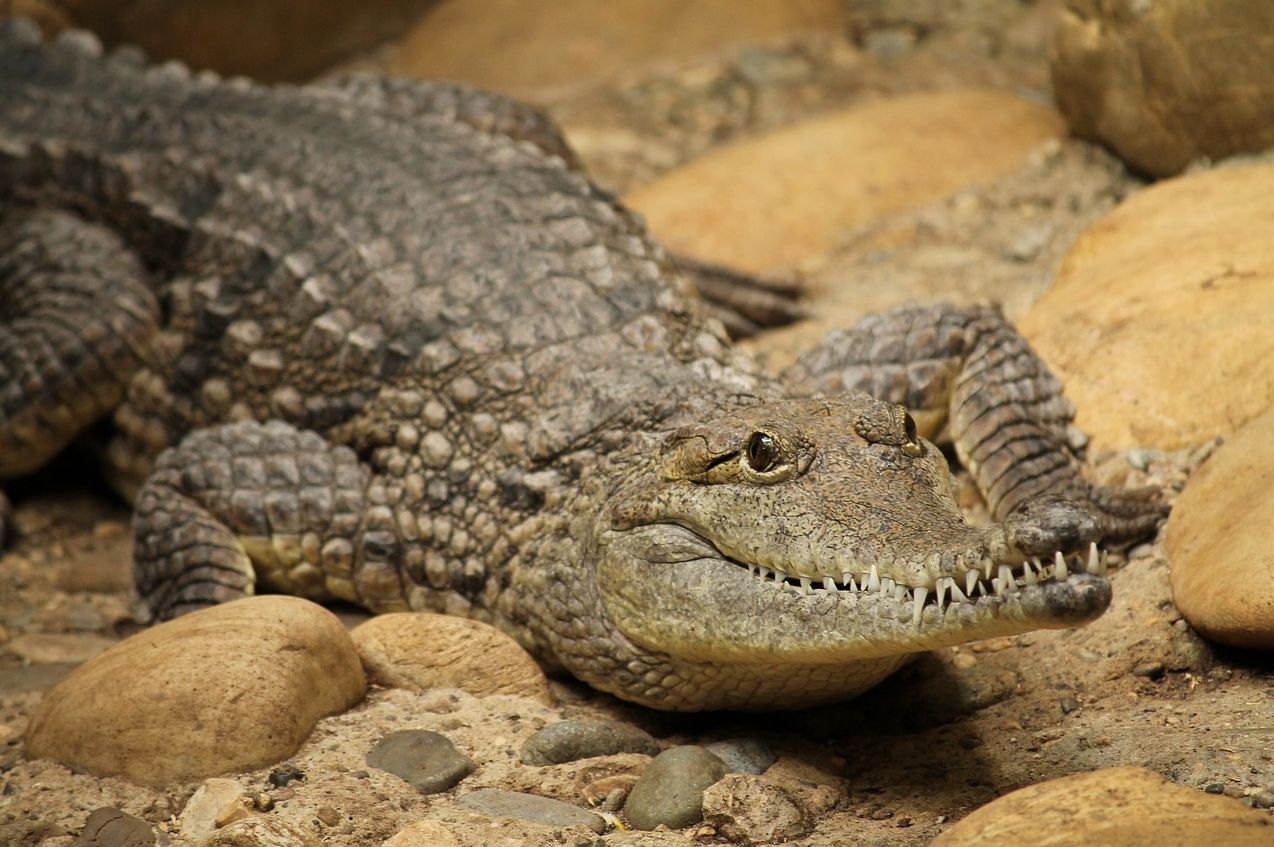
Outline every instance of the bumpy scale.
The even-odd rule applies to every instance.
[[[626,699],[665,709],[788,707],[846,697],[869,687],[919,651],[993,635],[1075,625],[1102,613],[1111,592],[1093,541],[1134,536],[1153,527],[1161,510],[1150,493],[1095,489],[1082,479],[1069,408],[1055,379],[993,309],[939,307],[898,309],[830,338],[780,379],[769,378],[731,347],[638,220],[580,174],[556,130],[535,112],[468,88],[366,79],[274,90],[142,62],[127,50],[107,56],[82,32],[44,45],[29,26],[10,23],[0,36],[0,454],[0,476],[35,469],[100,416],[112,414],[114,437],[104,454],[114,482],[136,500],[137,591],[144,610],[160,619],[263,589],[353,601],[374,610],[421,609],[468,615],[499,625],[547,662]],[[923,435],[945,425],[999,520],[983,529],[967,524],[953,503],[945,458]]]

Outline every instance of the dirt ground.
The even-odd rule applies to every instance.
[[[1273,785],[1274,678],[1268,656],[1214,648],[1194,635],[1172,605],[1161,539],[1151,539],[1115,559],[1113,606],[1100,620],[1077,631],[1037,632],[926,655],[876,690],[842,705],[780,715],[669,716],[630,706],[568,680],[553,683],[561,704],[555,709],[524,700],[374,689],[362,706],[324,721],[293,761],[308,777],[283,788],[270,785],[268,770],[239,776],[240,782],[272,803],[275,813],[311,825],[325,843],[373,847],[414,819],[442,820],[462,844],[594,844],[594,836],[491,823],[460,810],[447,795],[424,797],[393,777],[366,769],[361,752],[384,733],[409,726],[444,731],[484,766],[465,786],[526,789],[578,803],[575,765],[560,765],[530,774],[517,763],[517,749],[534,730],[557,717],[611,717],[636,723],[668,743],[695,743],[739,735],[763,739],[806,782],[831,786],[835,800],[798,844],[925,845],[954,820],[1015,787],[1115,764],[1145,766],[1187,786],[1248,799]],[[719,144],[844,105],[901,92],[980,83],[1048,99],[1043,29],[1052,4],[987,1],[963,17],[932,12],[928,20],[885,19],[850,32],[817,33],[621,78],[550,107],[599,181],[615,190],[629,190]],[[15,505],[14,535],[0,560],[0,844],[24,845],[78,831],[90,810],[112,805],[156,823],[177,815],[197,784],[154,791],[22,758],[21,738],[40,693],[102,644],[137,630],[128,610],[129,554],[128,510],[99,482],[88,454],[73,452],[36,477],[7,486]],[[1108,154],[1080,141],[1046,143],[1015,173],[847,235],[840,249],[803,273],[807,306],[851,319],[868,310],[911,299],[1000,300],[1012,316],[1027,307],[1042,290],[1065,249],[1082,228],[1142,184]],[[1138,451],[1090,456],[1098,481],[1160,485],[1171,498],[1214,443],[1174,454]],[[721,843],[710,827],[671,833],[613,832],[599,841],[608,845]],[[752,349],[779,357],[802,337],[800,326],[749,343]],[[14,651],[15,639],[32,634],[58,635],[42,642]]]

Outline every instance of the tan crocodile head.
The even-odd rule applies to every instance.
[[[595,561],[599,595],[606,614],[621,636],[651,654],[666,654],[678,677],[696,676],[699,702],[669,704],[657,685],[647,696],[625,689],[624,695],[668,708],[791,706],[849,696],[872,685],[916,652],[988,637],[1077,625],[1102,614],[1111,595],[1091,540],[1097,533],[1090,518],[1064,502],[1045,503],[982,529],[966,523],[953,498],[946,459],[934,445],[918,437],[905,410],[860,394],[832,401],[800,400],[758,406],[679,430],[610,499]],[[754,676],[774,690],[762,703],[748,681]],[[715,667],[720,684],[709,682]]]

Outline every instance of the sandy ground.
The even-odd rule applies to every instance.
[[[449,796],[422,797],[403,782],[367,768],[362,755],[379,736],[406,727],[442,730],[482,765],[464,787],[512,787],[580,803],[578,763],[529,772],[517,764],[517,749],[534,730],[558,717],[614,717],[642,726],[670,745],[741,735],[763,739],[808,786],[825,785],[832,800],[801,844],[925,845],[950,822],[1015,787],[1111,765],[1144,765],[1186,785],[1244,798],[1274,784],[1268,732],[1274,721],[1269,657],[1211,648],[1190,631],[1171,603],[1161,542],[1153,539],[1116,561],[1114,606],[1099,621],[1077,631],[1041,632],[928,654],[875,691],[843,705],[775,716],[679,716],[654,713],[613,700],[568,680],[555,683],[556,709],[519,699],[376,689],[353,711],[323,721],[293,761],[307,778],[278,789],[261,770],[238,779],[276,814],[301,823],[330,844],[374,845],[420,817],[442,821],[463,844],[594,844],[595,835],[494,822],[460,810]],[[614,189],[628,189],[718,144],[840,105],[903,91],[978,82],[1047,98],[1040,7],[989,3],[995,13],[976,24],[948,24],[921,39],[819,34],[624,80],[551,107],[600,181]],[[97,647],[136,630],[128,611],[129,542],[127,510],[96,480],[91,459],[73,453],[36,477],[9,487],[16,506],[16,536],[0,560],[0,844],[25,845],[79,830],[89,810],[113,805],[158,824],[179,812],[196,783],[155,791],[22,759],[21,737],[41,692]],[[999,299],[1015,314],[1032,302],[1075,234],[1139,184],[1105,152],[1068,140],[1044,146],[1018,172],[846,237],[843,247],[806,275],[807,306],[842,310],[847,322],[863,311],[906,299]],[[1178,453],[1091,456],[1100,481],[1157,484],[1171,497],[1212,445]],[[610,833],[604,844],[719,843],[711,827],[676,833]],[[754,350],[784,349],[801,340],[799,327],[753,343]],[[15,638],[42,633],[60,634],[37,650],[14,651]]]

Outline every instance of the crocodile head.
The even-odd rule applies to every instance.
[[[1103,613],[1111,592],[1094,545],[1099,528],[1081,508],[1059,501],[1041,503],[986,528],[969,525],[954,502],[946,457],[918,435],[905,410],[860,394],[831,400],[784,401],[750,408],[678,430],[614,491],[597,535],[596,574],[600,602],[617,633],[650,656],[664,656],[668,666],[635,686],[596,682],[626,697],[665,708],[764,708],[802,705],[850,696],[874,684],[917,652],[988,637],[1079,625]],[[661,671],[680,682],[675,687],[657,682]]]

